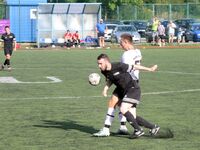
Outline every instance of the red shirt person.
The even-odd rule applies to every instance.
[[[72,40],[73,37],[72,32],[71,34],[69,30],[68,29],[64,36],[65,42],[67,47],[71,47],[72,46],[73,38]]]
[[[77,30],[73,35],[73,40],[74,46],[81,46],[79,45],[80,43],[80,36]]]

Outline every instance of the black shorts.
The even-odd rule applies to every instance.
[[[163,35],[159,35],[160,40],[161,39],[165,39],[165,36]]]
[[[106,33],[102,32],[104,33],[100,32],[98,33],[98,37],[104,37],[104,34]]]
[[[117,96],[121,102],[129,103],[134,104],[139,104],[141,95],[141,92],[140,87],[132,87],[130,88],[125,92],[119,88],[115,88],[114,92],[113,90],[113,95]]]
[[[4,55],[8,55],[8,53],[11,57],[13,51],[13,47],[8,47],[4,48]]]

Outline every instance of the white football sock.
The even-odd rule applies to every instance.
[[[113,108],[108,108],[107,115],[106,116],[105,123],[103,124],[111,126],[112,122],[113,122],[115,109]]]

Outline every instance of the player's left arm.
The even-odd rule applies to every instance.
[[[141,70],[153,72],[157,70],[158,66],[156,65],[150,66],[152,67],[147,67],[140,65],[133,65],[133,69],[137,70]]]

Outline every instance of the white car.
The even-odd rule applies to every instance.
[[[141,37],[136,28],[132,25],[117,25],[117,26],[113,32],[111,36],[111,42],[114,43],[119,43],[120,41],[120,36],[125,33],[127,33],[131,35],[132,35],[133,42],[136,43],[136,42],[140,43],[141,41]]]
[[[106,24],[107,28],[107,33],[106,31],[104,38],[105,36],[105,41],[110,42],[111,40],[111,35],[113,31],[113,29],[114,31],[117,26],[117,24]]]

